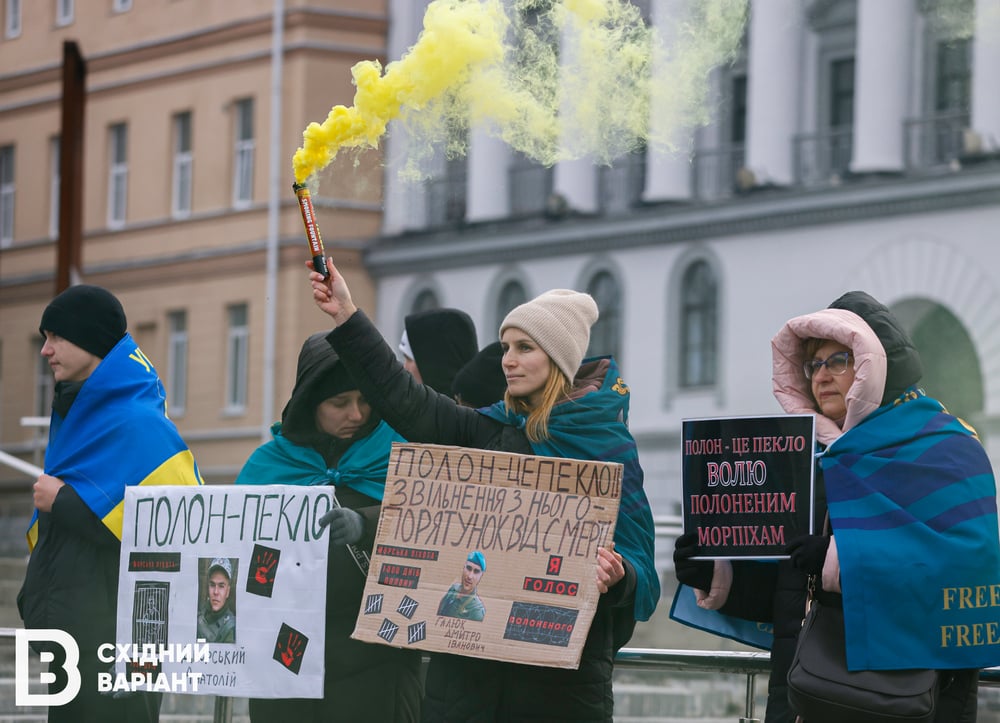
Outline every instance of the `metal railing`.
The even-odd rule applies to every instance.
[[[949,112],[904,121],[904,155],[906,167],[910,169],[930,168],[948,165],[960,158],[963,152],[965,133],[970,124],[970,117],[968,112]]]
[[[793,152],[795,176],[797,183],[804,186],[814,186],[837,182],[848,174],[853,151],[853,128],[847,127],[830,130],[822,133],[796,136],[793,140]]]
[[[739,189],[736,172],[745,165],[745,149],[742,143],[723,147],[697,150],[692,160],[691,170],[693,191],[696,198],[707,201],[731,198]]]

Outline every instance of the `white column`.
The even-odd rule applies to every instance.
[[[590,157],[560,162],[554,167],[553,182],[554,193],[561,195],[567,202],[568,208],[586,213],[595,213],[598,207],[597,190],[597,168]]]
[[[1000,93],[998,89],[996,73],[1000,66],[1000,8],[995,0],[976,0],[975,34],[973,43],[971,128],[978,134],[982,151],[1000,150]]]
[[[509,149],[503,141],[492,136],[484,128],[474,128],[471,133],[467,164],[467,177],[466,192],[467,196],[466,217],[469,222],[474,222],[507,217],[509,210],[509,174],[510,156]]]
[[[904,165],[903,150],[903,122],[906,117],[910,90],[912,47],[916,16],[915,0],[859,0],[858,4],[855,73],[855,96],[852,171],[858,173],[902,170]]]
[[[590,156],[577,157],[587,149],[580,147],[579,140],[573,137],[575,126],[583,120],[578,117],[582,110],[575,99],[564,94],[559,108],[565,120],[563,124],[561,150],[570,154],[570,159],[558,162],[553,170],[553,192],[563,197],[569,209],[592,214],[598,208],[597,185],[597,169]],[[563,28],[560,40],[560,74],[564,77],[574,77],[577,72],[580,28],[571,19]]]
[[[798,100],[801,94],[801,73],[805,32],[804,3],[799,0],[752,0],[748,43],[746,165],[753,173],[758,183],[791,184],[794,180],[793,155],[793,139],[798,130]]]
[[[671,150],[653,145],[648,148],[646,158],[646,174],[643,200],[651,202],[689,199],[691,195],[691,172],[690,157],[692,128],[673,128],[669,126],[676,124],[677,117],[660,112],[654,102],[650,119],[650,136],[654,138],[670,138],[677,150]],[[674,46],[677,25],[686,19],[687,3],[667,0],[650,0],[650,18],[653,25],[660,34],[667,50]],[[658,57],[652,72],[654,78],[662,78],[669,83],[671,59]],[[681,62],[678,57],[673,62]]]

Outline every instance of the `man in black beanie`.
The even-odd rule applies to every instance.
[[[161,382],[151,364],[127,333],[126,313],[118,299],[104,288],[81,284],[61,292],[44,310],[39,328],[45,340],[40,353],[48,361],[56,382],[44,471],[32,487],[35,512],[27,536],[32,552],[17,603],[26,629],[55,628],[71,633],[79,647],[80,690],[68,704],[48,708],[48,721],[158,721],[160,694],[140,693],[119,698],[98,691],[98,676],[109,672],[110,665],[98,660],[98,646],[116,642],[117,605],[121,526],[120,506],[127,484],[201,484],[196,464],[165,412]],[[62,690],[62,683],[54,683],[52,693]],[[172,458],[177,465],[164,464]]]

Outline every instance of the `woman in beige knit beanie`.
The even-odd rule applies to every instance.
[[[613,721],[612,677],[614,653],[629,640],[637,620],[648,620],[661,593],[653,559],[654,530],[635,443],[627,427],[630,394],[612,357],[584,358],[592,326],[598,317],[598,306],[588,294],[565,289],[551,290],[512,310],[501,324],[502,367],[507,384],[504,400],[480,409],[466,408],[409,375],[373,324],[355,306],[343,278],[330,260],[328,278],[314,271],[310,276],[316,305],[331,317],[336,328],[326,337],[372,407],[394,429],[410,442],[460,446],[538,456],[614,462],[622,464],[622,492],[613,540],[604,540],[595,551],[596,586],[600,596],[576,670],[497,661],[484,656],[432,654],[426,675],[422,713],[423,721],[468,720],[502,723],[524,720]],[[507,611],[499,605],[487,606],[483,623],[502,625]],[[502,588],[504,575],[492,577],[494,589],[486,594],[516,598],[517,591]]]
[[[526,430],[532,441],[547,437],[547,422],[553,406],[568,396],[589,343],[590,331],[599,314],[596,301],[588,294],[566,289],[553,289],[511,310],[501,324],[499,335],[504,349],[502,364],[508,384],[505,402],[513,411],[527,415]]]

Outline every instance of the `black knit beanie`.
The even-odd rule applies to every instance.
[[[76,285],[67,289],[55,297],[44,310],[39,329],[43,336],[46,331],[56,334],[97,357],[104,358],[125,335],[127,327],[126,315],[120,301],[106,289],[91,285]]]

